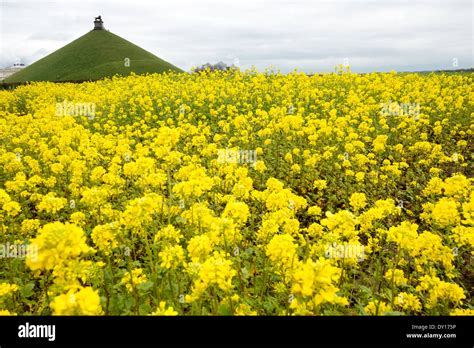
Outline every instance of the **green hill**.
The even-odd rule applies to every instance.
[[[147,51],[120,37],[106,30],[94,30],[84,35],[76,40],[5,79],[4,83],[20,83],[30,81],[76,81],[95,80],[116,75],[128,75],[132,72],[137,74],[150,73],[159,73],[171,70],[181,72],[182,70]],[[130,66],[126,66],[126,58],[129,59]]]

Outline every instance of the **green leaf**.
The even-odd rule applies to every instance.
[[[218,308],[218,313],[219,315],[228,316],[232,315],[231,307],[225,304],[220,304]]]
[[[152,311],[152,307],[147,303],[144,303],[139,306],[139,314],[142,315],[147,315]]]
[[[33,293],[33,289],[35,285],[34,283],[29,283],[22,287],[20,291],[22,296],[26,298],[30,297]]]
[[[146,291],[152,288],[154,284],[152,281],[148,281],[137,285],[137,289],[140,291]]]
[[[246,249],[245,252],[246,254],[251,255],[254,253],[254,249],[250,247]]]

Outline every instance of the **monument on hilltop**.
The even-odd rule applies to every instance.
[[[97,17],[95,17],[94,24],[94,29],[92,30],[105,30],[104,25],[103,27],[103,22],[100,15]]]

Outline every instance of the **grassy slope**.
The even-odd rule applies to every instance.
[[[12,83],[30,81],[58,81],[81,80],[94,80],[118,74],[127,75],[133,72],[140,74],[145,73],[162,72],[170,70],[179,71],[182,70],[148,52],[128,41],[108,31],[92,31],[9,77],[5,79],[4,83]],[[130,67],[125,67],[124,58],[130,58]]]

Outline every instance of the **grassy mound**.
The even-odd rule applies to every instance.
[[[182,71],[179,68],[157,57],[151,53],[120,37],[108,31],[102,30],[98,31],[92,31],[20,71],[5,79],[4,83],[18,83],[30,81],[72,81],[95,80],[116,75],[128,75],[132,72],[137,74],[150,73],[159,73],[167,71]]]

